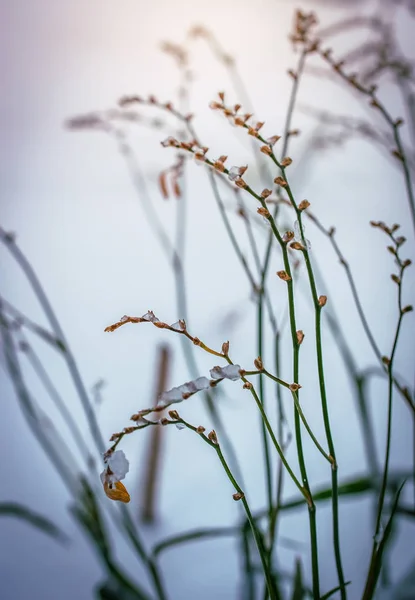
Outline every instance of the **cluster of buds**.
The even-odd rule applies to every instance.
[[[295,46],[297,43],[304,44],[309,41],[310,31],[318,24],[318,20],[313,12],[307,13],[300,10],[297,10],[295,14],[293,28],[293,32],[290,37],[290,38]]]
[[[150,322],[155,326],[159,328],[166,329],[180,333],[186,332],[186,324],[185,320],[181,319],[174,323],[170,325],[166,323],[159,320],[155,315],[153,311],[150,310],[141,317],[133,317],[125,315],[117,322],[105,328],[104,332],[112,332],[124,325],[128,323],[133,323],[135,324],[145,322]]]
[[[385,232],[387,235],[391,235],[397,231],[400,227],[400,225],[398,224],[394,224],[390,227],[389,227],[382,221],[370,221],[370,225],[375,228],[378,228]]]
[[[188,52],[181,46],[177,44],[167,41],[161,42],[161,50],[175,59],[180,67],[185,67],[188,63]]]
[[[264,122],[259,121],[254,123],[253,122],[249,123],[253,116],[252,112],[243,114],[239,112],[242,107],[242,104],[236,104],[232,106],[225,105],[225,96],[223,92],[218,93],[219,101],[212,101],[210,104],[210,108],[221,112],[225,117],[229,119],[232,125],[247,129],[248,134],[258,138],[260,136],[259,132],[264,125]],[[279,139],[278,136],[274,136],[274,137]]]
[[[175,109],[173,103],[169,101],[167,102],[162,102],[158,100],[156,96],[150,95],[146,98],[136,95],[131,96],[125,96],[119,99],[118,104],[122,108],[126,108],[132,105],[139,104],[143,105],[154,106],[160,109],[168,112],[172,114],[179,119],[186,122],[190,122],[194,116],[191,114],[183,115]]]

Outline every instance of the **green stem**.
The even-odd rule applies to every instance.
[[[183,419],[179,418],[178,420],[168,422],[168,424],[182,423],[187,428],[197,433],[206,444],[215,449],[224,470],[229,480],[240,497],[238,498],[242,501],[248,521],[257,546],[261,561],[268,590],[271,600],[277,600],[275,592],[274,585],[270,571],[269,572],[267,557],[263,541],[258,529],[243,491],[233,475],[217,441],[213,441],[203,433],[199,433],[196,427],[195,427]]]
[[[302,213],[298,208],[290,187],[287,182],[286,189],[288,196],[297,216],[304,248],[302,251],[304,256],[315,312],[315,334],[320,393],[324,425],[332,466],[332,486],[333,490],[332,505],[333,540],[335,559],[339,582],[341,588],[340,592],[342,600],[346,600],[347,596],[340,549],[338,494],[338,486],[337,465],[334,444],[332,436],[326,393],[321,334],[321,311],[322,307],[319,303],[314,275],[306,242],[304,238],[304,230],[302,222]],[[287,181],[284,167],[273,157],[274,161],[280,169],[283,177]]]
[[[269,522],[269,526],[271,528],[273,508],[272,486],[271,465],[269,443],[265,424],[263,418],[261,418],[261,428],[262,440],[265,462],[266,486],[268,502]],[[257,342],[258,356],[262,358],[263,356],[263,306],[262,302],[259,302],[257,309]],[[261,404],[265,409],[265,401],[264,380],[261,373],[259,376],[259,396]]]
[[[377,513],[374,539],[371,558],[371,565],[374,564],[378,546],[377,536],[379,535],[387,485],[389,471],[390,449],[391,445],[392,427],[393,389],[393,365],[404,313],[402,309],[402,285],[401,281],[403,272],[402,264],[400,263],[401,268],[398,289],[398,298],[399,316],[393,343],[392,350],[388,367],[388,402],[387,425],[385,456],[384,466]],[[368,600],[372,597],[375,590],[375,585],[372,580],[373,575],[371,567],[367,578],[363,600]]]

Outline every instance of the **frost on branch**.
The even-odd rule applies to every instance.
[[[241,378],[241,367],[238,365],[228,365],[224,367],[217,366],[210,370],[211,380],[203,376],[162,393],[159,397],[159,401],[156,408],[159,409],[164,408],[174,403],[177,403],[187,399],[191,396],[200,391],[208,389],[214,386],[222,380],[227,379],[234,381]]]
[[[212,379],[216,380],[221,379],[229,379],[235,381],[241,377],[240,371],[241,367],[238,365],[228,365],[224,367],[216,366],[210,370],[210,374]]]
[[[210,381],[205,377],[200,377],[195,380],[182,384],[181,386],[175,387],[168,391],[162,393],[159,398],[158,406],[166,406],[170,404],[180,402],[188,398],[199,391],[207,389],[210,387]]]

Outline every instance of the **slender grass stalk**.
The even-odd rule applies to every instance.
[[[291,203],[296,213],[304,246],[302,252],[304,256],[315,312],[315,334],[320,393],[324,424],[330,456],[332,460],[332,469],[331,473],[333,493],[332,502],[333,536],[334,552],[337,571],[339,580],[341,599],[346,600],[347,594],[341,556],[339,526],[338,491],[338,484],[337,465],[334,444],[331,429],[326,392],[321,333],[321,314],[322,306],[319,301],[314,275],[307,247],[304,236],[304,230],[302,222],[302,211],[298,209],[290,187],[287,182],[286,190]],[[276,165],[280,168],[283,178],[287,181],[285,169],[277,160]]]
[[[406,155],[400,132],[400,128],[403,122],[401,119],[393,119],[386,107],[380,100],[376,94],[376,86],[366,87],[358,82],[355,78],[350,77],[332,57],[330,53],[317,49],[317,51],[323,60],[347,83],[356,90],[368,98],[372,107],[377,110],[389,127],[391,128],[396,146],[394,152],[396,159],[400,161],[404,178],[408,207],[411,217],[413,227],[415,232],[415,198],[411,172]]]
[[[198,431],[198,429],[183,419],[180,418],[173,421],[167,421],[165,425],[172,424],[181,423],[187,428],[198,434],[201,438],[206,443],[215,450],[226,474],[231,483],[236,491],[233,499],[242,501],[245,510],[247,519],[249,522],[253,536],[255,540],[260,558],[267,587],[271,600],[277,600],[274,587],[274,583],[269,568],[266,551],[262,537],[256,524],[242,488],[238,484],[223,454],[214,432],[207,436],[202,432]]]
[[[392,234],[390,236],[395,245],[395,254],[400,270],[399,275],[396,281],[398,288],[398,296],[397,301],[398,305],[399,315],[394,337],[390,358],[387,359],[388,373],[388,397],[387,420],[387,426],[384,463],[382,479],[379,496],[378,507],[375,526],[375,532],[372,550],[371,563],[371,567],[368,573],[363,600],[369,600],[373,595],[375,591],[375,584],[373,580],[372,566],[375,562],[375,558],[379,545],[378,537],[381,529],[381,522],[383,511],[388,480],[392,430],[393,402],[393,366],[403,319],[405,312],[402,300],[402,280],[405,268],[406,268],[398,253],[399,245]]]
[[[104,441],[98,425],[95,413],[84,385],[76,362],[68,344],[61,326],[45,292],[34,270],[29,262],[14,240],[4,229],[0,227],[0,240],[11,254],[25,275],[40,304],[51,327],[56,336],[62,343],[65,349],[63,356],[82,404],[89,426],[94,442],[99,453],[103,452],[105,448]]]

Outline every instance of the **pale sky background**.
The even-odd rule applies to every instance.
[[[178,338],[147,325],[126,327],[111,335],[102,330],[124,314],[141,315],[151,308],[160,319],[172,323],[178,319],[171,271],[147,223],[124,162],[111,138],[100,132],[71,133],[62,124],[72,115],[111,108],[123,94],[154,94],[163,101],[176,99],[179,75],[170,57],[160,52],[160,41],[183,42],[191,25],[204,24],[237,60],[237,65],[267,136],[282,132],[290,87],[287,68],[295,68],[296,58],[287,39],[295,4],[287,0],[221,1],[63,0],[0,0],[1,20],[0,60],[3,86],[0,115],[1,226],[16,233],[18,243],[34,267],[60,319],[88,389],[102,376],[106,384],[97,414],[105,439],[127,425],[131,413],[152,403],[157,345],[166,341],[175,353],[169,386],[179,385],[188,379]],[[28,429],[17,404],[10,382],[1,368],[2,410],[0,437],[3,455],[1,501],[19,501],[52,518],[71,536],[71,544],[64,548],[15,520],[1,520],[0,571],[3,600],[90,599],[102,572],[91,548],[68,513],[69,496]],[[400,173],[366,143],[356,141],[330,154],[313,152],[293,181],[297,197],[307,198],[326,226],[336,225],[339,244],[350,262],[371,327],[382,352],[389,354],[397,315],[395,289],[390,281],[392,259],[385,249],[387,238],[367,225],[370,219],[402,223],[402,235],[414,240]],[[234,361],[249,369],[256,354],[254,338],[255,312],[246,280],[229,244],[204,172],[191,165],[187,172],[188,222],[185,269],[187,278],[191,332],[216,349],[229,338]],[[190,431],[163,430],[165,450],[157,527],[143,529],[147,543],[189,528],[234,524],[240,513],[216,457]],[[228,90],[230,102],[239,102],[224,68],[215,60],[202,40],[191,45],[191,108],[199,135],[209,147],[211,158],[228,153],[230,164],[252,164],[249,181],[258,190],[272,183],[258,181],[247,136],[237,132],[207,106],[219,90]],[[195,598],[241,598],[236,588],[238,563],[233,540],[194,544],[166,554],[161,563],[172,599]],[[352,393],[331,337],[324,339],[328,394],[341,479],[365,471],[366,464]],[[248,497],[255,510],[264,506],[264,485],[257,411],[239,384],[223,384],[230,399],[221,401],[221,413],[240,457]],[[343,272],[327,241],[310,225],[306,230],[329,290],[320,290],[336,308],[362,368],[375,362],[359,322]],[[352,579],[350,598],[358,598],[365,576],[371,545],[371,504],[367,500],[341,502],[341,535],[346,579]],[[146,177],[154,206],[173,238],[176,200],[163,201],[157,186],[158,172],[174,163],[174,151],[159,146],[164,132],[133,125],[130,137]],[[313,319],[306,296],[299,300],[299,322],[306,335],[302,354],[302,385],[314,392],[303,394],[304,409],[319,439],[324,439],[314,366]],[[350,114],[368,113],[344,87],[307,76],[301,85],[298,103]],[[46,324],[26,281],[3,247],[0,256],[1,294],[34,319]],[[136,514],[148,431],[133,435],[123,445],[131,464],[126,483],[132,496],[131,511]],[[38,342],[41,355],[83,432],[88,433],[82,410],[60,359]],[[405,406],[396,397],[391,467],[408,468],[411,426]],[[331,519],[328,505],[318,509],[322,591],[337,585],[331,547]],[[414,525],[404,520],[399,528],[399,548],[392,556],[394,577],[403,575],[414,560]],[[375,380],[371,402],[382,461],[387,399],[385,382]],[[307,517],[303,509],[283,518],[280,534],[300,542],[307,542]],[[401,372],[413,373],[413,316],[407,318],[397,359]],[[314,488],[330,479],[326,464],[307,440],[309,479]],[[295,167],[314,125],[311,120],[298,111],[292,124],[304,133],[290,148]],[[201,399],[196,397],[179,409],[191,423],[211,426]],[[28,370],[34,396],[68,441],[68,432]],[[322,25],[348,14],[332,2],[318,5]],[[279,548],[278,556],[285,569],[292,571],[298,550]],[[402,44],[408,46],[414,23],[402,17],[398,22]],[[118,556],[134,576],[140,576],[133,558],[121,543]],[[271,276],[270,287],[284,316],[285,289]],[[197,355],[200,375],[206,375],[216,362],[199,351]],[[414,276],[409,271],[405,290],[406,304],[414,298]],[[341,51],[363,39],[341,36],[336,47]],[[244,252],[249,250],[241,221],[233,219]],[[290,380],[291,348],[288,340],[282,366]],[[401,115],[398,101],[387,89],[384,93],[396,116]],[[227,315],[236,310],[241,319],[233,329]],[[271,273],[282,268],[278,254],[273,254]],[[300,553],[309,575],[308,549]],[[287,454],[297,468],[294,443]],[[413,256],[414,242],[408,242],[405,256]],[[296,492],[286,479],[287,498]],[[230,205],[234,198],[227,192],[223,199]],[[157,115],[143,108],[142,115]],[[405,498],[412,497],[408,483]]]

